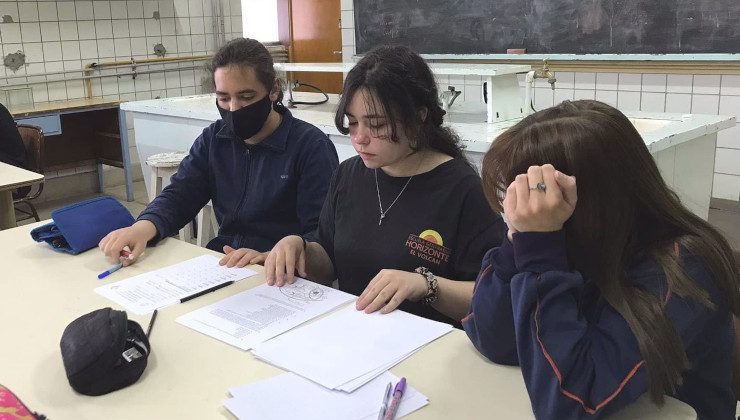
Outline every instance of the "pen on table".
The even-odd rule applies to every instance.
[[[217,285],[185,297],[180,299],[180,303],[183,303],[195,298],[217,290],[227,286],[235,282],[232,280]]]
[[[152,314],[146,333],[146,337],[149,338],[153,325],[158,313],[158,311],[159,310],[155,309]]]
[[[98,279],[102,279],[115,272],[123,267],[123,263],[118,263],[113,266],[107,270],[101,273],[97,276]]]
[[[390,381],[386,386],[381,406],[379,411],[378,418],[377,420],[382,420],[384,417],[386,413],[388,405],[388,403],[391,393],[392,384]]]
[[[123,265],[120,261],[118,264],[116,264],[107,270],[103,272],[98,275],[98,279],[102,279],[115,272],[123,267]],[[132,255],[130,251],[124,249],[120,251],[120,256],[126,259],[132,259]]]
[[[390,405],[385,414],[384,420],[394,420],[398,407],[400,404],[403,395],[405,391],[406,383],[406,378],[402,377],[396,386],[393,393],[393,398]]]

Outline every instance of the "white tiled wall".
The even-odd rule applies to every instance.
[[[538,79],[535,89],[535,107],[539,109],[557,104],[563,99],[571,97],[578,98],[594,98],[616,106],[621,110],[636,110],[656,112],[715,114],[736,116],[740,121],[740,75],[683,75],[661,74],[594,73],[578,73],[558,72],[556,87],[554,93],[546,82]],[[740,200],[740,125],[718,133],[713,192],[713,197],[737,201]],[[583,81],[574,88],[569,87],[568,81],[574,78]],[[561,84],[561,80],[565,80],[566,84]]]
[[[25,52],[27,65],[15,72],[0,65],[0,86],[23,81],[54,80],[62,76],[45,76],[27,77],[44,72],[81,69],[88,63],[150,58],[155,58],[153,46],[161,42],[167,50],[166,57],[188,56],[212,53],[215,49],[213,2],[219,1],[223,13],[224,38],[228,40],[242,36],[241,0],[118,0],[44,1],[28,0],[0,1],[0,22],[6,14],[12,19],[12,23],[0,23],[0,45],[2,56],[19,51]],[[202,70],[169,70],[203,64],[203,61],[145,66],[139,66],[137,70],[169,69],[166,73],[138,75],[135,80],[130,76],[93,79],[93,96],[126,101],[185,95],[201,93],[201,78],[208,75]],[[67,81],[32,85],[34,102],[57,101],[83,98],[86,94],[83,81]],[[130,129],[131,155],[136,167],[138,162],[133,131]],[[130,68],[107,70],[106,74],[130,72]],[[59,171],[65,173],[47,173],[47,177],[66,176],[70,171]],[[92,168],[82,168],[82,172]]]
[[[594,99],[608,103],[624,111],[637,110],[656,112],[691,113],[734,115],[740,120],[740,75],[692,75],[613,73],[585,73],[557,72],[556,90],[552,90],[545,80],[538,79],[534,91],[534,105],[536,109],[552,106],[566,99]],[[713,191],[713,197],[740,201],[740,125],[718,133]],[[440,76],[438,80],[441,90],[452,84],[462,92],[457,101],[481,102],[481,82],[479,78],[452,76]],[[356,61],[355,48],[353,7],[351,0],[341,0],[343,57],[344,62]]]

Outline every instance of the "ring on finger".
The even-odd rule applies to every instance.
[[[530,192],[531,191],[538,190],[544,192],[546,191],[546,184],[543,182],[538,182],[535,187],[529,187]]]

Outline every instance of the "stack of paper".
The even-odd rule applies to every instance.
[[[254,384],[233,388],[229,391],[233,397],[224,401],[225,407],[239,419],[282,420],[286,419],[297,420],[376,420],[388,382],[396,384],[399,379],[388,371],[351,394],[326,389],[291,373],[286,373]],[[412,387],[407,385],[396,414],[397,419],[429,404],[427,398]]]
[[[229,268],[219,265],[219,258],[212,255],[204,255],[176,264],[129,278],[121,281],[96,288],[97,293],[119,304],[128,310],[142,315],[172,304],[179,303],[181,299],[224,283],[237,281],[258,274],[253,270],[245,268]]]
[[[406,358],[425,345],[452,330],[450,325],[426,319],[397,310],[384,315],[378,313],[366,314],[351,305],[322,319],[279,336],[256,346],[253,351],[255,356],[283,369],[288,370],[330,389],[352,392]]]
[[[278,287],[264,284],[222,300],[179,317],[176,321],[195,330],[245,350],[254,346],[355,299],[353,295],[298,278],[295,283]]]

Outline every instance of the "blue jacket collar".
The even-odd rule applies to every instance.
[[[276,111],[282,115],[282,120],[280,124],[274,132],[258,144],[254,146],[263,146],[276,151],[282,152],[286,150],[286,145],[293,117],[290,111],[286,108],[282,106],[277,106]],[[221,120],[219,120],[221,126],[216,134],[216,138],[230,139],[229,140],[242,142],[242,139],[237,139],[230,127]]]

